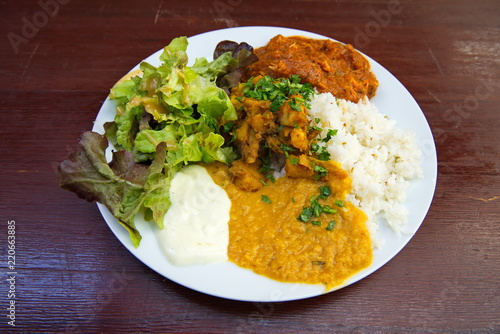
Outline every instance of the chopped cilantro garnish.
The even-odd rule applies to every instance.
[[[330,214],[333,214],[337,212],[337,210],[331,208],[330,206],[326,205],[324,206],[323,207],[323,212]]]
[[[322,131],[323,129],[321,127],[315,126],[311,126],[310,129],[313,130]]]
[[[330,222],[326,228],[326,230],[331,231],[333,230],[336,224],[337,223],[334,220],[330,221]]]
[[[340,207],[344,207],[344,202],[340,200],[337,200],[335,203],[336,205]]]
[[[266,173],[266,178],[272,182],[274,183],[275,182],[275,178],[273,174],[272,173],[268,173],[267,175]]]
[[[313,212],[315,217],[319,217],[322,212],[323,212],[323,208],[321,204],[320,205],[316,198],[313,202],[312,200],[311,206],[313,210]]]
[[[273,170],[268,166],[264,164],[257,170],[260,173],[269,172]]]
[[[300,221],[304,222],[308,222],[312,217],[313,213],[313,209],[310,207],[304,207],[302,212],[297,219]]]
[[[307,83],[301,84],[299,75],[293,75],[289,78],[274,79],[268,76],[264,76],[254,84],[252,78],[246,83],[243,92],[245,97],[254,98],[258,100],[267,100],[271,101],[270,110],[274,112],[279,110],[288,99],[291,109],[297,111],[301,111],[301,104],[307,108],[310,107],[308,103],[311,99],[314,92],[313,86]],[[294,95],[300,95],[300,97],[289,98]]]
[[[330,160],[330,154],[327,150],[326,146],[322,146],[316,143],[312,143],[311,146],[311,152],[317,154],[318,156],[318,160],[326,161]]]
[[[314,175],[314,179],[317,180],[321,178],[322,177],[326,176],[326,175],[328,172],[328,170],[323,167],[316,165],[314,165],[313,170],[316,174]]]
[[[268,204],[272,203],[272,202],[268,196],[264,195],[262,195],[262,197],[261,197],[263,202],[268,203]]]
[[[326,137],[321,141],[326,142],[327,142],[331,140],[331,138],[337,134],[338,132],[338,130],[336,129],[329,129],[327,132],[327,133]]]
[[[329,171],[323,167],[317,165],[315,166],[314,167],[314,171],[318,173],[325,173],[325,174]]]
[[[301,111],[300,104],[298,100],[299,99],[293,98],[288,102],[292,110],[297,111]]]
[[[333,209],[328,205],[321,205],[317,200],[325,199],[332,194],[332,192],[329,186],[327,185],[319,187],[319,196],[313,196],[308,200],[311,202],[311,206],[303,207],[302,213],[296,219],[302,222],[309,222],[313,216],[317,218],[323,213],[328,214],[333,214],[337,213],[337,210]],[[331,231],[335,225],[335,221],[331,220],[326,229]],[[338,200],[334,203],[339,206],[344,206],[344,202]],[[310,222],[315,225],[321,225],[321,222],[317,221]]]
[[[295,165],[297,165],[299,162],[299,158],[295,157],[293,157],[289,159],[290,164]]]
[[[324,185],[326,186],[319,187],[319,190],[321,198],[323,198],[323,199],[331,195],[331,190],[329,186],[328,185]]]
[[[282,96],[278,96],[280,97],[276,97],[271,103],[270,110],[274,112],[278,111],[282,105],[283,105],[286,100],[286,97]],[[266,100],[266,98],[262,97],[261,100]]]
[[[291,152],[295,151],[295,148],[292,147],[288,145],[282,143],[280,144],[280,148],[284,153],[285,157],[289,158],[289,152]]]

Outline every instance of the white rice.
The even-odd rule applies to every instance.
[[[367,98],[357,103],[334,98],[330,93],[322,93],[315,96],[311,103],[310,117],[313,123],[316,118],[321,118],[321,123],[317,125],[324,129],[320,137],[325,138],[327,129],[337,129],[338,133],[327,144],[332,160],[339,161],[352,178],[352,190],[347,199],[368,215],[368,227],[373,237],[379,226],[378,217],[383,218],[392,229],[399,235],[407,221],[408,212],[403,203],[406,198],[406,192],[411,179],[422,177],[422,169],[420,164],[421,150],[417,145],[414,133],[397,128],[395,122],[380,112]]]

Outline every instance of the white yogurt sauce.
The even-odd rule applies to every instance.
[[[164,218],[164,229],[160,231],[158,235],[162,251],[170,262],[175,265],[182,266],[223,262],[227,260],[227,252],[229,240],[228,221],[229,223],[231,202],[226,193],[221,187],[215,184],[205,168],[197,165],[189,165],[176,174],[171,182],[170,193],[171,206]]]

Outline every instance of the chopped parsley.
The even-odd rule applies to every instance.
[[[272,182],[273,183],[275,182],[275,178],[273,174],[272,173],[268,173],[267,175],[266,173],[266,178]]]
[[[322,212],[323,212],[323,208],[321,204],[320,205],[316,198],[315,200],[313,200],[311,204],[311,209],[312,207],[313,211],[315,217],[319,217]]]
[[[322,213],[329,214],[333,214],[337,213],[337,210],[333,209],[328,205],[323,205],[317,201],[321,199],[326,199],[332,195],[332,191],[328,185],[318,187],[319,192],[319,196],[312,196],[309,200],[312,205],[303,207],[301,214],[296,219],[300,221],[306,223],[310,221],[312,225],[321,226],[321,222],[316,220],[310,220],[314,218],[312,217],[318,218]],[[334,219],[328,223],[326,230],[330,231],[335,227],[335,223]],[[334,203],[339,206],[340,203],[343,207],[343,201],[338,200]]]
[[[337,223],[334,220],[330,221],[330,222],[326,228],[326,230],[331,231],[333,230],[336,224]]]
[[[327,148],[326,146],[322,146],[316,143],[312,143],[311,146],[311,151],[312,153],[317,155],[318,159],[319,160],[323,161],[327,161],[330,160],[330,154],[327,150]]]
[[[338,132],[338,130],[336,129],[329,129],[326,136],[322,141],[326,143],[326,142],[330,141],[332,137],[336,135]]]
[[[299,99],[295,98],[292,98],[289,102],[289,104],[292,110],[297,111],[301,111],[300,103]]]
[[[310,207],[303,207],[303,211],[302,212],[297,219],[300,221],[304,222],[308,222],[312,217],[313,213],[313,209]]]
[[[266,195],[262,195],[262,200],[264,203],[268,203],[268,204],[272,203],[271,199],[267,196]]]
[[[296,75],[293,75],[288,78],[273,79],[269,76],[264,76],[254,84],[253,81],[253,77],[246,82],[243,91],[244,97],[253,98],[259,100],[266,100],[271,101],[270,111],[274,112],[278,111],[284,104],[287,100],[292,110],[297,111],[301,111],[301,106],[308,108],[310,108],[309,102],[315,93],[312,85],[308,83],[300,84],[300,76]]]
[[[337,210],[336,209],[332,209],[330,206],[326,205],[324,206],[323,207],[323,212],[330,214],[338,213],[337,212]]]
[[[315,126],[311,126],[310,128],[311,130],[315,130],[321,132],[323,129],[321,127]]]
[[[314,180],[318,180],[322,177],[325,177],[328,172],[328,170],[323,167],[316,165],[313,166],[313,170],[316,174],[314,176]]]
[[[321,198],[324,199],[331,195],[331,190],[329,186],[328,185],[324,185],[326,186],[319,187],[319,190]]]
[[[284,153],[285,157],[289,158],[289,152],[292,152],[296,150],[296,149],[288,145],[282,143],[280,144],[280,148]]]

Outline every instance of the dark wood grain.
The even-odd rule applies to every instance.
[[[11,32],[23,37],[24,18],[30,20],[42,10],[40,1],[1,1],[0,40],[0,201],[2,260],[7,256],[7,224],[11,219],[16,221],[16,328],[7,324],[8,290],[6,261],[1,261],[2,281],[0,288],[0,331],[91,333],[97,332],[270,333],[500,333],[500,170],[500,2],[496,0],[448,0],[260,1],[223,0],[205,1],[62,1],[57,12],[23,43],[13,46],[8,37]],[[300,301],[262,304],[225,300],[198,293],[165,279],[141,263],[118,242],[101,217],[95,205],[81,201],[72,194],[58,189],[53,168],[73,149],[80,134],[89,129],[112,84],[140,60],[167,44],[173,37],[196,34],[214,29],[248,25],[265,25],[291,27],[319,33],[353,45],[376,60],[394,74],[410,91],[422,108],[433,131],[438,151],[439,173],[435,198],[423,225],[408,245],[389,263],[362,281],[336,292]],[[397,3],[397,9],[384,18],[391,3]],[[361,40],[359,31],[369,31],[369,37]],[[40,0],[52,4],[56,0]]]

